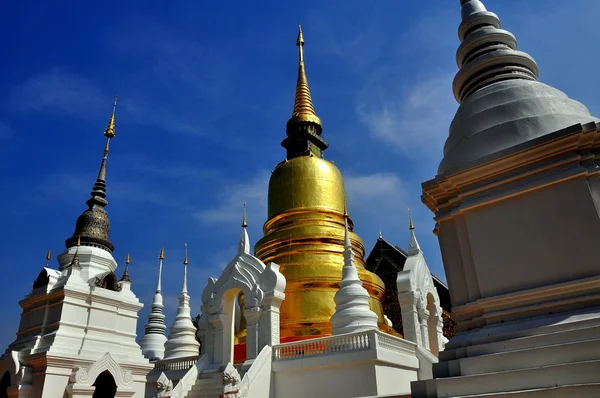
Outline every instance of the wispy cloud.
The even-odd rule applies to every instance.
[[[410,193],[405,183],[396,173],[374,173],[365,175],[351,175],[345,176],[345,185],[348,202],[349,213],[355,221],[358,229],[364,234],[366,239],[370,236],[374,236],[380,230],[389,230],[398,226],[398,220],[405,214]]]
[[[85,78],[60,69],[54,69],[33,76],[25,81],[20,88],[16,89],[12,97],[12,101],[15,107],[20,110],[31,110],[58,109],[70,115],[85,116],[92,114],[95,110],[106,108],[105,96],[99,88],[91,81]]]
[[[247,181],[243,182],[226,183],[217,195],[218,199],[215,206],[197,212],[196,216],[203,224],[229,224],[240,221],[242,212],[242,204],[246,202],[249,222],[264,220],[267,206],[267,199],[268,183],[271,173],[265,170],[261,170],[254,177]]]
[[[439,156],[440,150],[447,135],[448,127],[458,106],[450,91],[452,77],[450,73],[440,75],[431,75],[409,86],[402,83],[397,86],[389,82],[385,85],[372,85],[365,89],[356,102],[356,110],[359,120],[364,123],[372,137],[387,144],[400,151],[406,156],[413,159],[422,158],[423,154]]]

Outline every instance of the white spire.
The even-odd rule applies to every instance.
[[[416,254],[420,252],[422,253],[421,249],[414,232],[414,226],[412,218],[412,216],[409,211],[409,222],[410,238],[408,248],[408,255],[410,256]]]
[[[196,335],[196,327],[193,325],[190,308],[190,297],[187,291],[187,267],[188,263],[187,250],[187,243],[186,246],[186,251],[183,263],[184,265],[184,275],[182,289],[179,299],[179,304],[174,322],[170,329],[169,337],[165,345],[165,355],[164,359],[168,359],[181,357],[194,356],[199,354],[199,344],[195,337]]]
[[[348,221],[346,217],[345,224],[345,234],[344,265],[342,271],[342,279],[340,283],[340,288],[336,293],[334,299],[336,306],[336,311],[332,316],[330,320],[332,327],[333,335],[365,331],[377,328],[378,316],[370,309],[369,302],[369,295],[367,291],[363,286],[354,263],[354,257],[348,229]]]
[[[151,311],[148,317],[148,322],[145,326],[145,333],[140,342],[143,355],[150,360],[163,359],[165,352],[165,343],[167,340],[165,333],[166,328],[165,321],[165,316],[163,313],[163,299],[161,293],[161,287],[162,269],[164,257],[164,245],[161,245],[161,250],[159,256],[159,270],[156,290],[151,307]]]

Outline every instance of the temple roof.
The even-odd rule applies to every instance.
[[[382,237],[379,237],[376,242],[373,248],[366,259],[366,269],[376,274],[382,278],[386,275],[394,275],[403,270],[405,261],[408,256],[407,252],[399,247],[392,244]],[[440,304],[442,308],[449,312],[451,311],[451,304],[448,287],[444,282],[432,273],[432,277],[437,291],[440,298]],[[386,290],[389,288],[386,285]]]

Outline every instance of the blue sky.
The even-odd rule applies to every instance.
[[[4,327],[0,332],[1,347],[14,340],[20,313],[18,302],[28,291],[44,263],[47,248],[56,255],[64,250],[64,240],[72,234],[76,218],[83,211],[97,173],[104,142],[102,135],[110,114],[114,94],[118,91],[117,136],[112,143],[108,166],[108,211],[112,223],[111,238],[116,247],[115,258],[122,263],[128,251],[133,256],[130,271],[134,290],[146,306],[140,313],[138,332],[143,329],[155,283],[161,237],[165,239],[166,255],[163,289],[168,325],[172,322],[181,285],[184,242],[188,242],[190,255],[189,289],[193,314],[199,313],[201,292],[208,276],[216,276],[235,253],[244,201],[248,204],[249,232],[253,243],[261,237],[266,214],[266,196],[269,173],[285,155],[280,145],[292,109],[297,68],[296,34],[298,21],[303,24],[307,71],[315,108],[324,125],[324,135],[330,146],[325,157],[334,160],[345,176],[350,216],[369,249],[373,246],[381,229],[387,240],[406,248],[408,237],[406,207],[412,208],[420,242],[433,272],[444,279],[439,248],[433,230],[432,214],[420,202],[420,183],[434,177],[450,122],[457,106],[451,94],[460,11],[458,0],[413,1],[195,2],[84,2],[67,0],[57,3],[43,1],[9,2],[4,7],[5,20],[0,26],[4,62],[0,76],[0,161],[4,194],[0,196],[4,276],[0,281]],[[530,53],[540,65],[540,80],[561,89],[600,115],[596,21],[600,8],[596,0],[534,0],[486,0],[486,4],[517,37],[520,49]]]

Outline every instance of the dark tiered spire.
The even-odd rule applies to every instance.
[[[79,237],[82,245],[99,247],[110,252],[114,251],[114,246],[109,240],[109,235],[110,223],[105,208],[108,203],[106,199],[106,169],[110,140],[115,137],[115,114],[118,95],[115,97],[112,114],[107,127],[104,132],[106,139],[104,154],[96,181],[91,192],[91,198],[86,202],[88,209],[81,214],[77,220],[75,230],[73,236],[66,240],[66,244],[67,248],[74,246]]]
[[[321,136],[322,132],[322,126],[321,121],[316,114],[309,89],[304,60],[303,48],[304,44],[303,32],[300,25],[296,43],[299,53],[299,66],[294,105],[292,116],[287,123],[286,133],[288,137],[282,141],[282,145],[287,151],[287,158],[290,159],[299,156],[311,154],[322,157],[322,152],[329,146]]]

